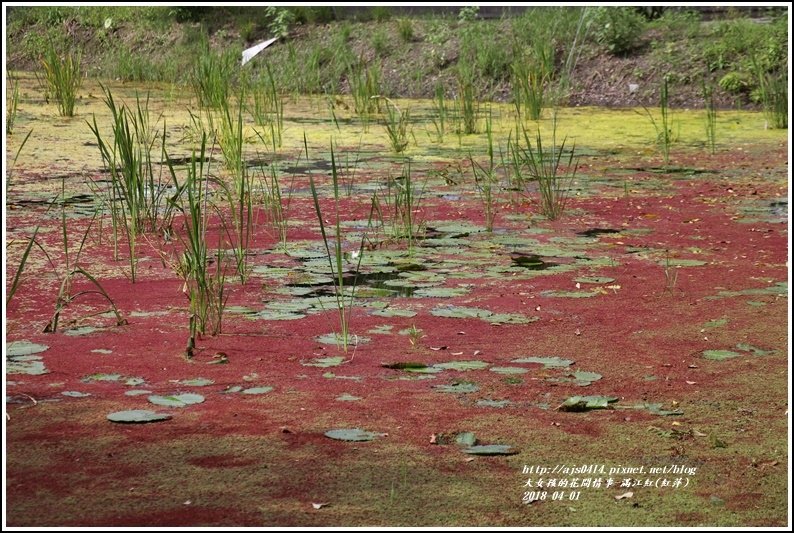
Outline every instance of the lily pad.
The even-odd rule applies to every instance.
[[[702,352],[704,359],[721,361],[724,360],[738,357],[742,357],[742,354],[733,351],[727,350],[706,350]]]
[[[685,414],[682,410],[677,409],[673,410],[669,410],[663,409],[663,404],[659,403],[652,403],[654,404],[645,403],[643,407],[648,410],[649,413],[661,416],[677,416]]]
[[[460,446],[472,447],[476,444],[477,440],[475,434],[471,432],[464,432],[456,435],[455,439],[455,443]]]
[[[438,385],[433,387],[437,392],[450,393],[471,393],[476,392],[480,389],[476,384],[468,382],[462,382],[449,385]]]
[[[270,386],[262,386],[260,387],[254,387],[242,390],[242,394],[254,395],[265,394],[272,391],[274,388]]]
[[[574,298],[586,298],[593,297],[599,294],[599,292],[593,291],[568,291],[550,290],[540,292],[540,296],[547,297]]]
[[[472,446],[464,450],[464,453],[475,455],[489,456],[506,455],[514,455],[518,453],[512,446],[506,445],[479,445],[477,446]]]
[[[410,318],[416,316],[416,312],[409,309],[404,309],[388,307],[390,308],[379,309],[370,313],[374,316],[387,317],[403,317]]]
[[[130,396],[148,395],[152,394],[152,391],[146,390],[142,390],[132,389],[134,390],[129,390],[124,393],[125,395]]]
[[[490,371],[502,374],[521,374],[526,373],[530,370],[522,367],[493,367],[489,369]]]
[[[703,328],[713,328],[726,326],[728,322],[728,318],[722,317],[724,318],[710,320],[703,324]]]
[[[595,284],[604,284],[611,283],[615,281],[615,279],[610,277],[605,277],[594,276],[590,277],[578,277],[573,280],[578,283]]]
[[[302,363],[303,366],[310,366],[324,368],[333,367],[341,365],[345,360],[345,358],[341,356],[335,356],[333,357],[317,358],[307,363]]]
[[[538,363],[543,365],[547,368],[561,368],[569,366],[573,364],[574,360],[563,359],[559,357],[527,357],[512,360],[511,363]]]
[[[99,373],[90,375],[83,377],[81,381],[85,382],[98,381],[118,381],[122,378],[121,374],[112,374]]]
[[[171,415],[162,413],[158,413],[148,410],[128,410],[111,413],[107,415],[107,419],[113,422],[120,423],[145,423],[161,421],[171,419]]]
[[[469,293],[469,289],[461,287],[428,287],[419,289],[414,292],[414,296],[432,298],[451,298],[465,295]]]
[[[488,367],[490,363],[474,360],[476,361],[457,361],[434,364],[434,368],[454,370],[460,371],[477,370],[483,369]]]
[[[191,379],[188,379],[177,382],[182,385],[199,387],[202,386],[206,386],[214,384],[214,380],[203,378],[195,378]]]
[[[343,393],[343,394],[335,398],[336,401],[357,401],[363,399],[360,397],[355,396],[345,393]]]
[[[609,404],[618,400],[618,397],[598,396],[572,396],[560,405],[559,410],[564,411],[577,412],[595,409],[605,409],[609,408]]]
[[[338,346],[343,346],[343,339],[341,335],[337,333],[330,333],[315,337],[315,340],[321,343]],[[369,342],[371,338],[352,334],[348,335],[348,345],[352,346]]]
[[[568,375],[573,378],[577,385],[582,386],[588,386],[592,383],[601,379],[602,375],[592,372],[576,371]]]
[[[481,399],[476,402],[477,407],[487,407],[502,408],[508,406],[511,402],[508,400],[497,400]]]
[[[774,350],[765,350],[746,343],[740,343],[736,345],[736,349],[741,351],[750,352],[754,355],[759,356],[764,356],[769,355],[774,353]]]
[[[438,368],[435,366],[428,366],[423,363],[409,362],[402,362],[400,363],[382,364],[383,367],[392,369],[403,370],[408,372],[423,373],[429,374],[442,372],[444,368]]]
[[[77,391],[65,391],[61,393],[64,396],[78,398],[87,397],[92,395],[89,393],[85,393]]]
[[[148,401],[153,404],[168,407],[182,408],[190,405],[204,402],[205,399],[202,395],[190,393],[184,393],[186,394],[171,395],[167,396],[155,395],[149,396]]]
[[[325,436],[335,440],[359,442],[370,441],[383,436],[385,434],[367,431],[356,428],[357,429],[336,429],[325,432]]]
[[[41,375],[49,373],[40,357],[35,355],[21,355],[8,358],[6,362],[6,374],[16,374]]]
[[[680,267],[701,266],[708,264],[706,261],[690,259],[670,258],[659,261],[658,264],[665,267],[670,266]]]
[[[237,385],[233,385],[235,386],[230,386],[220,392],[224,394],[225,394],[242,392],[243,388],[244,387]]]
[[[10,358],[19,356],[30,355],[42,352],[50,348],[48,346],[43,344],[33,343],[26,340],[16,341],[6,343],[6,357]]]

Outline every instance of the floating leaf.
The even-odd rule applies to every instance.
[[[560,368],[572,365],[575,361],[556,357],[528,357],[526,358],[515,359],[510,362],[515,363],[538,363],[543,365],[547,368]]]
[[[764,350],[749,344],[744,343],[740,343],[736,345],[736,349],[747,352],[751,352],[753,355],[760,356],[764,356],[769,355],[775,352],[772,350]]]
[[[454,370],[460,371],[477,370],[483,369],[488,367],[489,363],[473,360],[475,361],[456,361],[434,364],[434,368]]]
[[[550,290],[540,292],[540,296],[547,297],[576,298],[587,298],[595,296],[601,293],[594,291],[568,291]]]
[[[96,381],[118,381],[122,378],[121,374],[112,374],[99,373],[90,375],[83,377],[81,381],[85,382]]]
[[[455,443],[460,446],[472,447],[476,444],[477,440],[474,433],[470,432],[464,432],[456,435],[455,439]]]
[[[375,316],[386,317],[403,317],[410,318],[416,316],[416,312],[409,309],[404,309],[396,308],[388,307],[390,308],[380,309],[372,312],[371,314]]]
[[[432,298],[451,298],[465,295],[469,293],[469,288],[455,287],[451,288],[447,287],[429,287],[419,289],[414,292],[414,296]]]
[[[91,394],[90,393],[86,393],[75,391],[65,391],[60,394],[69,397],[79,398],[91,396]]]
[[[255,395],[264,394],[272,391],[275,388],[268,386],[262,386],[260,387],[254,387],[242,390],[242,394]]]
[[[33,355],[23,355],[8,358],[6,362],[6,374],[16,374],[41,375],[49,373],[40,357]]]
[[[597,396],[574,396],[567,399],[558,409],[562,411],[579,412],[594,409],[604,409],[609,408],[609,403],[615,402],[619,399],[617,397]]]
[[[681,410],[666,410],[662,408],[664,404],[658,403],[645,403],[641,408],[647,409],[649,413],[660,416],[679,416],[685,413]]]
[[[438,368],[434,366],[428,366],[422,363],[410,362],[403,362],[401,363],[383,364],[382,366],[386,368],[395,369],[418,373],[425,373],[429,374],[442,372],[444,368]]]
[[[203,378],[195,378],[191,379],[188,379],[177,382],[182,385],[200,387],[214,384],[214,380]]]
[[[578,277],[573,280],[578,283],[595,284],[606,284],[611,283],[615,281],[615,279],[610,277],[602,277],[595,276],[591,277]]]
[[[475,392],[479,390],[479,388],[476,384],[467,382],[461,382],[448,385],[438,385],[433,387],[435,391],[446,393],[471,393]]]
[[[237,393],[242,391],[244,387],[237,385],[233,386],[229,386],[220,393],[227,393],[225,394],[232,393]]]
[[[124,393],[124,394],[128,396],[132,396],[147,395],[152,394],[152,391],[146,390],[138,390],[132,389],[134,390],[129,390]]]
[[[475,455],[489,456],[504,455],[514,455],[518,453],[512,446],[506,445],[480,445],[478,446],[473,446],[464,450],[464,453]]]
[[[182,408],[192,404],[202,403],[205,399],[202,395],[190,393],[183,394],[173,395],[168,396],[154,395],[148,397],[148,401],[153,404],[168,407]]]
[[[702,266],[708,264],[706,261],[689,259],[670,258],[659,261],[658,264],[664,267],[671,266],[679,267]]]
[[[345,360],[345,358],[341,356],[333,356],[335,357],[315,358],[310,362],[306,363],[302,363],[303,366],[310,366],[324,368],[333,367],[341,365]]]
[[[575,381],[579,386],[589,386],[593,382],[600,380],[603,377],[599,373],[580,371],[576,371],[569,374]]]
[[[107,419],[113,422],[120,423],[146,423],[167,420],[173,417],[168,414],[158,413],[148,410],[127,410],[112,413],[107,415]]]
[[[315,340],[321,343],[338,346],[343,346],[343,337],[337,333],[330,333],[315,337]],[[348,337],[348,345],[352,346],[369,342],[370,338],[368,337],[351,334]]]
[[[490,371],[502,374],[518,374],[527,373],[528,369],[520,367],[493,367],[489,369]]]
[[[508,406],[511,402],[508,400],[497,400],[481,399],[476,402],[477,407],[487,407],[502,408]]]
[[[92,349],[91,352],[93,353],[97,353],[105,355],[108,355],[113,353],[113,351],[108,349]]]
[[[728,324],[728,319],[723,317],[724,318],[710,320],[703,324],[704,329],[705,328],[711,328],[722,327]]]
[[[740,353],[728,350],[706,350],[703,352],[703,356],[705,359],[721,361],[724,360],[737,357],[743,357]]]
[[[330,379],[342,379],[358,381],[362,381],[363,379],[362,377],[358,376],[340,376],[335,374],[331,372],[327,372],[322,375],[323,378]]]
[[[6,344],[6,357],[10,358],[19,356],[30,355],[42,352],[50,348],[48,345],[33,343],[26,340],[21,341],[14,341]]]
[[[337,429],[326,431],[324,435],[332,439],[346,441],[354,441],[358,442],[363,441],[370,441],[376,438],[384,436],[385,434],[367,431],[356,428],[357,429]]]
[[[363,399],[360,397],[355,396],[345,393],[343,393],[343,394],[335,398],[336,401],[357,401]]]

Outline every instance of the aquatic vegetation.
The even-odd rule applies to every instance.
[[[54,44],[50,39],[46,44],[41,61],[43,72],[46,96],[55,100],[60,116],[74,117],[77,92],[82,85],[81,62],[81,52],[68,51],[62,57]]]

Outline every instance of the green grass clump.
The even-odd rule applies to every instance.
[[[74,117],[77,92],[83,83],[80,69],[81,53],[70,51],[61,56],[52,41],[48,41],[41,59],[47,98],[55,100],[60,116]]]

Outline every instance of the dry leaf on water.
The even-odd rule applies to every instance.
[[[631,491],[629,491],[625,493],[620,495],[615,496],[615,499],[618,500],[632,498],[633,496],[633,492]]]
[[[323,507],[330,505],[331,504],[327,502],[319,503],[314,503],[313,501],[312,506],[313,508],[318,510],[322,508]]]

